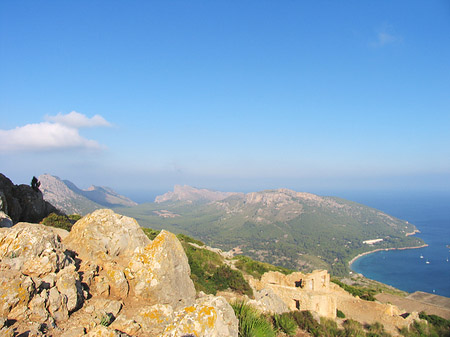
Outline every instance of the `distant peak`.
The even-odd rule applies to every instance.
[[[155,203],[160,203],[168,201],[175,201],[196,202],[201,201],[206,202],[210,202],[222,200],[230,196],[235,195],[243,195],[242,193],[230,192],[225,192],[217,191],[206,189],[202,189],[186,185],[175,185],[173,192],[168,192],[162,195],[155,198]]]

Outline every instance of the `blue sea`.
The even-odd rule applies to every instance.
[[[361,257],[352,264],[352,269],[368,278],[376,280],[408,292],[422,291],[443,296],[450,297],[450,261],[450,249],[445,246],[450,244],[450,193],[433,193],[429,192],[419,193],[380,192],[368,194],[355,194],[345,196],[349,199],[378,209],[396,217],[408,221],[416,226],[422,232],[416,235],[424,240],[430,246],[420,249],[385,251],[378,252]]]

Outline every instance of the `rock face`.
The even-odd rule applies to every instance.
[[[51,204],[45,201],[41,192],[33,190],[31,186],[22,184],[23,185],[14,185],[7,177],[0,173],[0,192],[3,196],[2,198],[1,196],[3,212],[9,216],[13,223],[16,223],[20,221],[29,222],[39,222],[51,213],[58,211]]]
[[[98,210],[81,219],[74,225],[71,232],[67,234],[39,224],[19,223],[11,228],[0,228],[0,320],[15,322],[11,327],[0,327],[0,335],[42,335],[38,328],[45,325],[47,329],[46,336],[183,336],[187,335],[215,337],[238,336],[238,324],[232,308],[223,298],[209,295],[197,297],[190,275],[188,260],[180,243],[174,234],[163,231],[151,242],[134,219],[119,215],[110,210]]]

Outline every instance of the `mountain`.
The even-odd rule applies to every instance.
[[[177,233],[182,233],[197,237],[209,245],[226,250],[233,249],[258,260],[294,269],[309,271],[316,268],[326,268],[336,275],[345,275],[349,271],[348,262],[359,254],[377,249],[415,247],[423,244],[422,240],[408,234],[412,233],[417,229],[414,225],[372,208],[350,201],[334,197],[325,197],[286,189],[270,190],[245,194],[234,193],[223,199],[198,202],[198,195],[209,195],[205,190],[182,187],[190,193],[183,194],[177,189],[163,197],[156,197],[157,202],[139,205],[128,209],[121,209],[120,212],[136,218],[142,226],[158,229],[167,229]],[[196,199],[188,199],[192,194]]]
[[[62,180],[55,176],[45,174],[38,177],[41,184],[40,187],[45,199],[62,211],[68,214],[74,213],[83,215],[101,208],[112,208],[120,206],[127,207],[136,206],[137,203],[124,196],[120,195],[111,189],[106,187],[92,186],[86,190],[79,189],[75,184],[67,180]]]
[[[183,201],[188,203],[199,202],[208,202],[222,200],[231,196],[236,195],[243,196],[243,193],[227,192],[214,191],[206,189],[199,189],[185,185],[186,186],[174,185],[174,192],[168,192],[162,195],[155,198],[155,203],[171,202],[178,201]]]

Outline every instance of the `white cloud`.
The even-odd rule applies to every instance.
[[[97,141],[84,138],[79,133],[79,128],[83,127],[106,126],[110,126],[109,122],[99,115],[89,118],[82,114],[76,112],[72,112],[66,115],[59,114],[56,116],[46,116],[46,120],[50,121],[33,124],[29,124],[9,130],[0,130],[0,152],[44,151],[71,149],[82,149],[99,150],[103,148]]]
[[[65,115],[60,113],[59,112],[56,116],[52,116],[46,115],[44,120],[76,128],[89,127],[103,126],[108,127],[112,125],[105,120],[101,115],[96,115],[90,118],[82,114],[75,111],[73,111]]]

